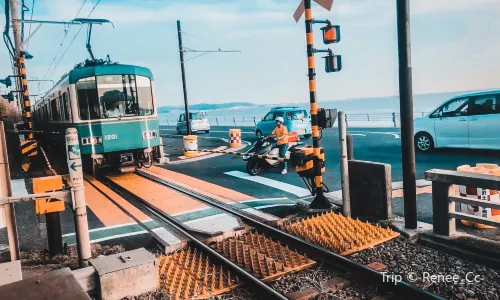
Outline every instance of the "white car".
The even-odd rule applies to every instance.
[[[193,133],[200,132],[204,131],[206,133],[210,133],[210,124],[208,120],[207,116],[205,112],[189,112],[189,116],[191,127],[191,132]],[[179,135],[182,133],[188,132],[187,131],[185,113],[182,113],[178,119],[176,130]]]
[[[459,148],[482,149],[491,149],[496,150],[500,149],[500,90],[487,91],[467,94],[454,97],[446,101],[433,111],[427,115],[414,120],[415,136],[415,145],[417,150],[423,152],[428,152],[436,148]]]

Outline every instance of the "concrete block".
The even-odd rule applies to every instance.
[[[400,217],[395,217],[390,223],[391,227],[395,230],[401,233],[402,236],[404,236],[410,240],[417,240],[422,234],[423,233],[434,230],[433,229],[433,225],[431,224],[418,221],[417,224],[417,228],[415,229],[409,229],[405,228],[405,222],[404,218]]]
[[[156,161],[158,164],[168,164],[170,161],[168,157],[160,157],[162,158],[157,158]]]
[[[385,264],[378,262],[373,262],[367,265],[366,266],[374,270],[379,271],[383,271],[387,269],[387,266]]]
[[[326,292],[332,292],[334,293],[338,291],[346,288],[350,286],[350,281],[340,277],[334,277],[323,284],[325,293]]]
[[[388,164],[376,163],[367,161],[353,160],[348,161],[349,173],[349,183],[351,206],[351,212],[353,217],[363,217],[375,220],[384,220],[391,219],[393,215],[392,193],[391,172],[391,166]]]
[[[154,291],[159,287],[158,268],[158,260],[154,255],[143,248],[89,260],[97,272],[99,280],[101,300],[117,300],[129,296],[136,296],[148,292]]]
[[[306,300],[311,298],[319,294],[321,292],[316,288],[306,288],[306,289],[299,291],[286,294],[286,296],[288,299],[295,300]]]
[[[17,260],[17,261],[8,262],[0,264],[0,286],[12,283],[18,281],[22,280],[21,260]]]

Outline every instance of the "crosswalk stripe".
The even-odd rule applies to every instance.
[[[307,196],[311,194],[308,189],[298,187],[294,185],[289,184],[279,181],[259,176],[252,176],[246,173],[238,171],[231,171],[229,172],[225,172],[224,174],[242,179],[248,180],[254,182],[278,189],[295,195],[299,197],[303,197]]]

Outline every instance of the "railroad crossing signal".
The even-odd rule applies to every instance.
[[[305,5],[304,0],[302,0],[298,7],[297,8],[293,16],[296,22],[298,22],[305,11]],[[331,10],[333,4],[333,0],[312,0],[324,8],[329,11]],[[310,4],[310,0],[306,0],[309,1]]]
[[[320,143],[321,136],[320,131],[326,127],[328,123],[333,124],[333,122],[327,122],[326,111],[319,108],[317,104],[316,95],[315,62],[314,53],[329,53],[325,58],[325,71],[328,73],[333,72],[337,72],[341,70],[341,57],[333,54],[330,49],[324,50],[314,49],[314,43],[313,24],[327,24],[321,29],[323,34],[323,41],[325,44],[338,43],[340,40],[340,29],[338,25],[332,26],[329,20],[314,20],[312,16],[311,3],[313,1],[317,3],[327,10],[331,9],[334,0],[302,0],[293,16],[297,23],[305,12],[306,37],[307,47],[308,71],[311,121],[312,129],[313,143],[312,156],[312,165],[308,169],[308,175],[314,180],[314,187],[311,186],[311,192],[314,198],[309,207],[315,209],[328,209],[332,206],[328,199],[324,195],[322,174],[324,171],[325,160]]]

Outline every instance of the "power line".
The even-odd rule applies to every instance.
[[[53,59],[52,60],[51,64],[47,70],[43,77],[43,79],[46,79],[47,76],[51,70],[51,69],[54,65],[54,64],[59,53],[69,32],[69,28],[65,28],[65,33],[62,39],[59,47],[56,52]],[[75,18],[77,18],[84,6],[87,1],[88,0],[84,0],[78,11],[75,16]]]
[[[66,49],[63,53],[59,60],[56,64],[54,68],[50,74],[49,77],[51,77],[54,72],[57,68],[59,64],[62,60],[69,49],[76,38],[80,32],[84,25],[85,24],[82,24]],[[87,17],[88,18],[90,17],[97,6],[100,2],[102,0],[98,0]]]
[[[208,40],[206,39],[201,38],[191,34],[184,32],[180,32],[185,35],[190,36],[197,39],[210,43],[219,47],[226,48],[230,50],[237,51],[237,50],[227,47],[224,46]]]
[[[31,20],[33,20],[33,17],[35,5],[35,0],[32,0],[31,12],[30,19]],[[29,31],[28,36],[32,35],[31,34],[32,26],[31,22],[29,26]],[[26,46],[26,53],[29,47],[30,40],[28,40],[28,42]]]

